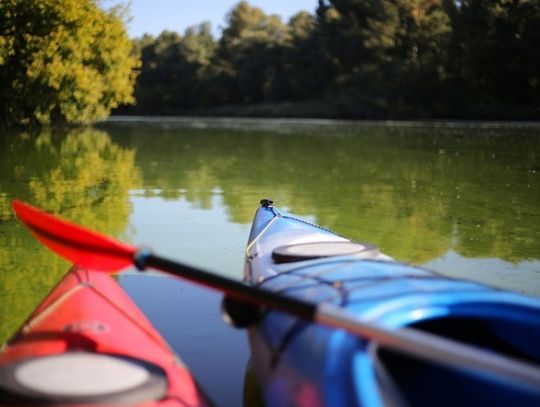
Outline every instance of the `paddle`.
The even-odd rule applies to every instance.
[[[229,297],[255,305],[283,311],[302,318],[334,328],[342,329],[396,351],[427,361],[450,367],[485,375],[493,375],[500,380],[506,380],[540,394],[540,369],[528,363],[505,357],[430,334],[406,328],[395,331],[389,330],[358,319],[344,310],[331,304],[312,304],[278,293],[265,290],[156,255],[145,249],[140,250],[136,248],[51,215],[20,201],[13,201],[12,205],[19,219],[31,230],[38,240],[58,254],[80,266],[100,271],[111,272],[134,265],[141,270],[154,268],[224,292]]]

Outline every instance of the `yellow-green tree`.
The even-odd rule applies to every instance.
[[[0,5],[0,122],[6,124],[86,123],[106,117],[112,109],[121,104],[133,102],[133,89],[139,60],[133,54],[132,45],[127,35],[122,19],[126,9],[118,6],[108,10],[101,9],[97,0],[1,0]]]

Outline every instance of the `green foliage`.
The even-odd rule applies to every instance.
[[[331,62],[328,58],[327,48],[322,46],[324,40],[316,30],[316,21],[315,17],[306,12],[300,12],[292,17],[288,23],[288,27],[290,34],[290,41],[285,50],[285,68],[286,76],[290,89],[289,99],[299,101],[308,99],[320,98],[330,82],[332,77],[331,70]]]
[[[165,31],[156,38],[148,36],[129,42],[122,23],[124,9],[101,10],[97,0],[7,0],[0,3],[0,120],[4,124],[37,124],[61,122],[88,122],[105,117],[113,109],[121,113],[158,114],[181,114],[186,112],[268,114],[360,118],[540,118],[540,52],[536,49],[540,39],[540,0],[463,0],[320,0],[314,16],[307,12],[297,13],[287,24],[242,0],[230,10],[220,39],[213,38],[209,22],[188,28],[183,35]],[[135,54],[141,56],[142,68],[136,84],[137,106],[129,107],[138,64]]]
[[[249,6],[248,2],[242,1],[232,10],[227,19],[228,25],[223,32],[220,44],[219,55],[233,86],[231,94],[236,96],[231,102],[254,103],[279,100],[282,93],[286,92],[286,79],[283,73],[283,46],[289,39],[289,33],[287,28],[282,22],[279,16],[272,15],[266,16],[260,8]]]
[[[519,1],[499,0],[490,1],[476,0],[462,1],[461,7],[453,14],[452,23],[453,27],[451,64],[453,84],[461,92],[457,94],[464,99],[464,106],[471,115],[489,116],[490,112],[502,105],[507,110],[500,113],[508,117],[524,117],[523,112],[533,111],[539,118],[540,108],[540,52],[538,46],[540,42],[540,0],[523,0]]]
[[[329,59],[333,61],[335,74],[331,90],[344,100],[347,109],[345,114],[350,116],[391,117],[423,114],[425,103],[433,110],[434,96],[441,94],[440,87],[443,82],[445,57],[444,50],[450,31],[449,20],[441,0],[390,1],[384,0],[366,2],[358,1],[353,2],[336,0],[318,8],[318,25],[322,38],[328,38]]]
[[[202,23],[202,24],[188,28],[182,37],[174,32],[164,31],[156,38],[145,36],[135,42],[135,47],[141,51],[142,67],[135,93],[137,101],[137,106],[129,110],[144,113],[169,113],[205,104],[209,72],[217,44],[212,37],[210,23]]]
[[[355,118],[540,118],[540,53],[537,48],[540,38],[540,0],[463,0],[320,0],[314,16],[303,11],[284,24],[278,16],[267,15],[259,8],[250,6],[247,1],[240,1],[228,14],[221,38],[215,41],[206,26],[188,30],[183,37],[165,32],[156,39],[146,37],[136,41],[142,52],[143,73],[139,78],[137,88],[138,107],[131,112],[180,114],[186,112],[232,113],[262,115],[298,115]]]
[[[4,0],[0,4],[0,120],[3,124],[45,124],[62,122],[73,123],[86,123],[106,117],[111,110],[120,104],[133,102],[132,92],[138,60],[132,53],[132,44],[127,36],[122,20],[123,9],[117,7],[104,12],[95,0]]]

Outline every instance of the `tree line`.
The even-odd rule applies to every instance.
[[[182,34],[165,30],[156,38],[149,36],[130,40],[125,29],[126,7],[121,5],[106,9],[100,0],[1,0],[0,5],[0,126],[64,123],[89,123],[107,117],[111,111],[121,114],[173,114],[288,116],[386,119],[423,118],[510,119],[539,119],[540,112],[540,0],[318,0],[314,13],[300,12],[284,23],[279,16],[266,14],[246,1],[240,1],[228,14],[220,38],[214,38],[210,24],[204,23],[191,27]]]
[[[135,90],[136,105],[119,109],[119,113],[148,114],[240,114],[358,118],[427,118],[528,119],[540,116],[540,0],[319,0],[314,14],[301,11],[284,24],[278,16],[266,14],[246,1],[239,2],[229,13],[220,38],[214,39],[209,22],[191,27],[182,35],[166,30],[156,38],[146,35],[133,41],[142,62]]]

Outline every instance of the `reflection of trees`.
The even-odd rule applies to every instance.
[[[286,129],[287,133],[259,131],[144,127],[121,127],[121,137],[115,137],[118,127],[110,130],[116,142],[136,146],[145,153],[137,157],[147,188],[167,198],[184,198],[198,207],[207,208],[217,190],[222,194],[233,222],[250,223],[258,198],[270,196],[281,206],[301,215],[315,215],[317,222],[357,239],[378,243],[386,252],[406,261],[423,262],[441,255],[452,245],[463,255],[482,257],[498,257],[512,262],[533,257],[540,249],[536,231],[529,223],[538,217],[540,186],[537,181],[540,156],[536,133],[527,130],[497,131],[497,136],[484,129],[445,128],[349,127]]]
[[[101,230],[107,233],[119,234],[125,231],[129,209],[127,198],[129,190],[139,183],[140,175],[134,165],[135,153],[134,149],[125,149],[113,144],[107,133],[93,129],[80,129],[64,133],[45,130],[36,135],[21,134],[5,141],[6,147],[0,153],[2,176],[0,180],[4,199],[0,202],[2,206],[0,213],[11,213],[10,209],[5,208],[13,198],[25,199],[42,208]]]
[[[24,227],[14,222],[10,222],[2,227],[0,234],[0,307],[3,311],[0,315],[0,343],[4,342],[24,320],[39,302],[66,271],[69,267],[68,263],[49,251],[41,247],[39,243],[25,231]]]
[[[24,199],[42,208],[109,234],[122,235],[126,230],[129,212],[128,191],[140,183],[140,175],[135,166],[135,151],[114,145],[106,132],[91,129],[54,132],[46,130],[34,135],[18,134],[0,141],[3,145],[0,151],[0,235],[0,308],[7,311],[0,316],[0,342],[10,334],[67,269],[68,264],[42,247],[15,221],[10,208],[10,201],[15,198]]]
[[[537,258],[540,248],[540,182],[540,148],[538,131],[497,129],[496,135],[485,129],[368,126],[296,127],[289,125],[275,129],[195,129],[138,125],[134,127],[109,127],[107,133],[91,129],[57,133],[46,130],[37,135],[0,138],[0,306],[6,310],[0,318],[0,342],[15,328],[66,269],[67,265],[34,241],[12,217],[9,201],[16,197],[117,237],[125,232],[129,213],[128,190],[144,185],[144,193],[173,200],[184,199],[199,208],[210,208],[216,194],[221,193],[232,222],[250,223],[259,198],[272,197],[278,205],[300,215],[313,215],[318,223],[354,238],[379,244],[383,250],[402,260],[421,263],[440,256],[451,246],[463,256],[496,257],[509,261]]]

